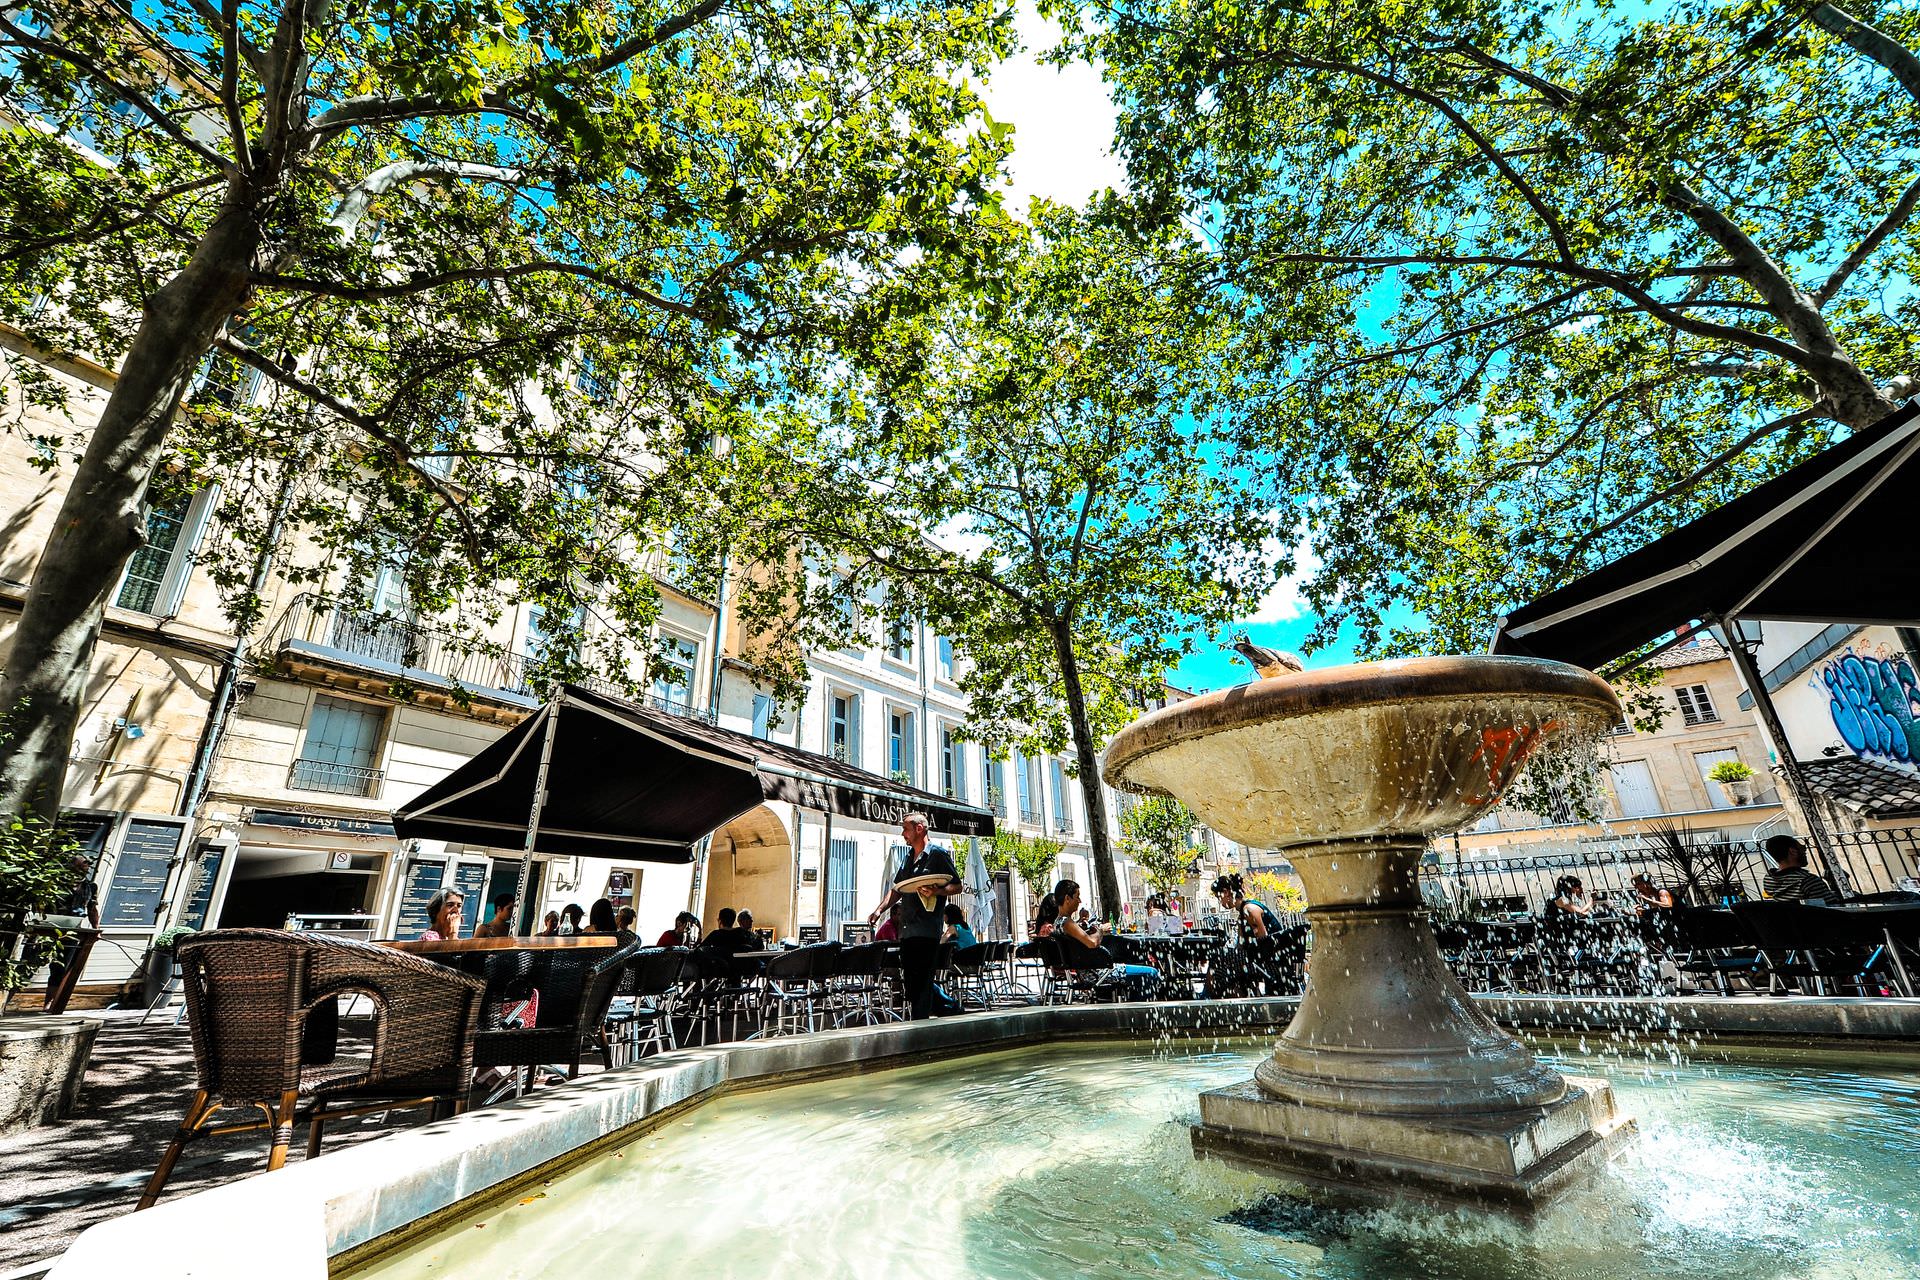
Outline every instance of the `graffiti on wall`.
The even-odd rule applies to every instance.
[[[1878,657],[1849,650],[1823,665],[1820,677],[1829,698],[1829,709],[1837,732],[1856,755],[1875,756],[1906,762],[1920,762],[1920,680],[1905,655],[1896,653]]]

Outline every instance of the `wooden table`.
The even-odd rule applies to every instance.
[[[571,936],[501,937],[403,941],[384,941],[379,944],[410,953],[428,956],[514,950],[537,951],[577,948],[612,948],[618,944],[617,937],[610,935],[575,935]]]

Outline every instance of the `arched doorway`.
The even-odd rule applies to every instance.
[[[775,938],[790,936],[796,931],[792,915],[795,894],[793,846],[786,825],[764,804],[735,819],[714,836],[709,854],[703,930],[714,928],[721,907],[751,910],[756,928],[773,929]]]

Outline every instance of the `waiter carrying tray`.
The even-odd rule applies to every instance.
[[[949,850],[927,847],[929,825],[927,815],[915,811],[904,816],[900,835],[910,850],[887,893],[868,919],[870,926],[887,914],[897,901],[904,905],[899,929],[902,977],[912,1019],[930,1017],[934,1003],[934,972],[946,899],[964,891],[958,871]]]

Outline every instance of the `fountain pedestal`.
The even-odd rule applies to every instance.
[[[1600,1162],[1631,1130],[1604,1082],[1559,1076],[1477,1009],[1439,954],[1419,891],[1418,874],[1429,836],[1464,826],[1491,806],[1534,748],[1558,735],[1612,724],[1619,704],[1598,677],[1560,664],[1511,659],[1451,658],[1368,664],[1285,676],[1175,705],[1127,727],[1110,746],[1105,774],[1114,785],[1175,795],[1211,826],[1243,844],[1286,852],[1305,885],[1314,937],[1306,992],[1290,1026],[1248,1083],[1203,1094],[1194,1145],[1201,1152],[1318,1181],[1525,1206],[1543,1203]]]

